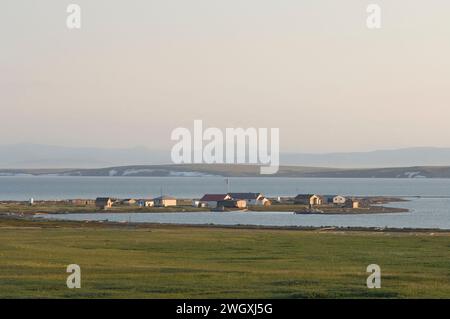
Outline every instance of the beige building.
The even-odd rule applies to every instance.
[[[177,202],[176,198],[169,196],[161,196],[159,197],[154,199],[154,206],[158,207],[162,207],[177,206]]]
[[[326,202],[324,197],[320,195],[312,195],[310,199],[310,205],[314,206],[321,205],[325,204]]]

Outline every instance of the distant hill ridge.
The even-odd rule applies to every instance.
[[[14,144],[12,145],[0,145],[0,169],[39,168],[98,168],[131,165],[158,165],[171,163],[170,150],[154,150],[144,147],[119,148],[81,147],[68,147],[33,144]],[[366,152],[350,152],[315,154],[307,153],[280,153],[280,165],[291,166],[353,168],[394,167],[437,166],[450,166],[450,148],[420,147]]]
[[[215,164],[188,164],[186,165],[144,165],[122,166],[94,169],[6,169],[0,170],[0,176],[29,175],[81,176],[140,177],[146,176],[173,177],[205,177],[212,176],[235,177],[302,177],[306,178],[310,177],[319,178],[450,178],[450,166],[424,166],[402,167],[379,168],[365,169],[347,169],[315,167],[293,166],[281,166],[278,173],[274,175],[259,175],[259,165],[237,165]]]

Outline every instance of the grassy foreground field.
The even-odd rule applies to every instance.
[[[233,229],[198,227],[156,226],[120,226],[78,223],[48,222],[43,221],[35,222],[0,219],[0,298],[54,297],[59,298],[269,298],[356,298],[401,298],[412,297],[450,298],[450,233],[410,233],[332,232],[281,230]],[[373,263],[380,265],[382,272],[382,289],[368,289],[366,285],[366,266]],[[66,268],[68,264],[79,264],[82,272],[82,289],[70,289],[66,288]]]

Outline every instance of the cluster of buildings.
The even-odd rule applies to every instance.
[[[169,196],[162,196],[152,199],[115,199],[108,197],[100,197],[95,200],[95,206],[100,209],[107,209],[116,206],[158,207],[185,206],[189,206],[222,210],[222,209],[229,208],[245,209],[249,206],[269,206],[273,203],[261,193],[245,192],[247,193],[206,194],[201,199],[188,200],[184,200]],[[338,195],[300,194],[294,197],[278,197],[278,203],[280,203],[314,206],[332,205],[342,207],[359,208],[366,204],[360,199],[352,198]],[[88,204],[88,200],[78,200],[77,204]]]
[[[196,207],[221,208],[219,207],[228,208],[245,208],[248,206],[267,206],[271,205],[271,201],[264,196],[263,194],[259,193],[228,193],[226,194],[205,194],[201,199],[193,201],[193,206]]]
[[[362,204],[361,200],[350,198],[340,195],[329,195],[307,194],[298,194],[293,200],[295,204],[307,205],[311,206],[332,205],[343,206],[353,208],[359,208]]]
[[[161,196],[154,199],[115,199],[108,197],[99,197],[95,200],[95,204],[97,208],[103,209],[107,209],[116,206],[122,205],[144,207],[162,207],[177,206],[177,199],[173,197],[169,196]]]
[[[262,194],[260,193],[229,193],[225,194],[206,194],[200,199],[193,199],[190,205],[197,207],[202,207],[215,209],[216,208],[237,208],[242,209],[248,206],[266,206],[271,205],[271,201]],[[152,199],[115,199],[108,197],[100,197],[95,200],[96,207],[102,209],[107,209],[116,206],[126,205],[127,206],[150,207],[161,207],[180,206],[181,200],[177,200],[175,197],[167,196],[162,196]]]

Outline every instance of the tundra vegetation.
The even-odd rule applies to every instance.
[[[67,222],[20,219],[1,217],[0,222],[0,298],[256,298],[450,298],[450,273],[448,269],[450,262],[450,233],[443,232],[319,231],[290,230],[141,225],[123,225],[104,223]],[[66,266],[74,263],[81,267],[81,289],[68,289],[66,285]],[[382,284],[381,289],[368,289],[366,267],[372,263],[381,266]]]

